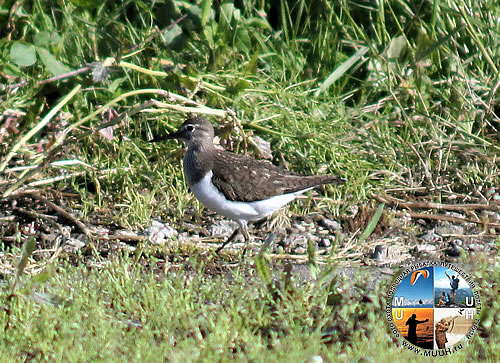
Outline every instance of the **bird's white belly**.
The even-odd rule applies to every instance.
[[[227,200],[223,194],[218,190],[212,182],[212,172],[210,172],[197,183],[190,185],[191,191],[204,206],[235,221],[253,221],[261,219],[269,215],[294,199],[298,196],[311,188],[308,188],[297,192],[275,196],[265,200],[250,202],[243,202]]]

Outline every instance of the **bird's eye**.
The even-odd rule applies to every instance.
[[[194,129],[195,129],[193,125],[187,125],[186,128],[186,130],[190,132],[194,131]]]

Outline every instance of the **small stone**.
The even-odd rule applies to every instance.
[[[321,363],[323,362],[323,358],[322,357],[318,355],[313,355],[315,356],[310,357],[309,362],[314,363]]]
[[[436,226],[435,231],[435,233],[439,235],[448,234],[461,235],[465,234],[465,227],[462,225],[458,225],[456,224],[443,222],[441,225]]]
[[[295,248],[294,251],[295,254],[302,255],[306,253],[306,248],[299,246]]]
[[[319,241],[318,246],[321,247],[326,248],[331,246],[331,242],[329,238],[323,238]]]
[[[162,244],[168,239],[178,234],[176,230],[165,223],[153,219],[151,226],[145,230],[145,232],[151,242],[155,244]]]
[[[295,233],[291,235],[290,235],[288,239],[290,244],[295,245],[303,245],[307,244],[307,239],[305,235]]]
[[[386,256],[388,247],[383,245],[377,245],[371,257],[375,260],[382,261],[384,256]]]
[[[445,252],[447,253],[445,254],[451,257],[457,257],[460,255],[460,251],[461,252],[459,247],[455,240],[454,241],[450,241],[448,247]]]
[[[219,220],[211,224],[209,228],[209,232],[211,236],[224,236],[229,235],[234,232],[235,229],[238,228],[238,224],[236,222],[228,220]]]
[[[301,232],[305,232],[306,230],[306,226],[304,224],[300,223],[295,223],[293,226],[296,231]]]
[[[437,233],[436,234],[434,229],[430,229],[432,230],[428,230],[426,233],[419,237],[422,241],[429,243],[438,243],[443,241],[443,238],[439,235]]]
[[[327,218],[323,218],[318,221],[318,225],[331,231],[341,231],[342,229],[341,224],[338,222]]]
[[[423,244],[425,243],[416,246],[417,250],[417,251],[422,252],[429,253],[433,253],[437,251],[437,247],[435,245],[431,244]]]
[[[305,237],[306,237],[307,240],[312,242],[314,245],[314,243],[319,244],[321,238],[314,234],[310,233],[306,233]]]
[[[81,234],[74,237],[67,238],[65,243],[62,248],[66,251],[70,251],[71,253],[75,253],[82,248],[86,246],[86,241],[87,239],[85,235]]]

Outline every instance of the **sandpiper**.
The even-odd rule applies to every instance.
[[[184,173],[190,189],[197,199],[206,207],[228,218],[237,222],[239,226],[217,251],[218,252],[241,231],[248,245],[249,238],[247,222],[259,220],[271,214],[305,192],[317,186],[328,184],[337,184],[344,183],[345,179],[332,175],[303,175],[283,169],[266,161],[254,159],[248,156],[237,154],[216,148],[213,142],[214,136],[214,129],[210,122],[205,119],[197,117],[190,117],[181,125],[177,131],[151,140],[155,142],[170,139],[180,139],[188,145],[183,162]]]

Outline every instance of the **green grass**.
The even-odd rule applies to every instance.
[[[32,0],[14,6],[12,0],[0,4],[0,205],[8,209],[25,189],[34,188],[88,224],[143,231],[158,216],[181,229],[186,210],[202,208],[185,186],[181,167],[182,147],[175,142],[152,145],[147,140],[176,128],[186,118],[186,106],[210,119],[216,125],[228,127],[224,139],[236,152],[258,155],[251,138],[257,136],[270,143],[273,162],[303,173],[334,173],[349,179],[341,188],[326,187],[321,193],[323,199],[291,204],[292,213],[328,212],[342,217],[361,205],[377,206],[372,196],[390,190],[407,200],[447,203],[486,203],[486,189],[500,185],[498,95],[500,80],[500,8],[495,1],[471,2],[446,0],[427,2],[391,1],[383,2],[247,0],[232,2],[192,1],[143,2],[53,1]],[[331,360],[399,360],[415,358],[413,354],[394,345],[388,332],[381,301],[389,282],[380,282],[373,291],[360,288],[340,306],[326,306],[325,288],[312,281],[296,287],[296,296],[274,303],[265,284],[250,265],[229,280],[203,272],[207,265],[218,265],[201,251],[193,250],[187,264],[182,250],[160,250],[146,243],[141,248],[147,257],[134,258],[97,245],[86,257],[65,255],[54,263],[54,272],[46,282],[31,285],[24,276],[14,298],[8,299],[21,243],[4,240],[0,252],[0,267],[7,284],[0,291],[0,299],[11,311],[0,310],[0,330],[10,318],[10,326],[0,340],[0,357],[10,360],[145,360],[161,361],[166,355],[173,360],[272,360],[303,361],[318,353]],[[450,358],[498,360],[498,333],[497,271],[488,275],[488,266],[498,266],[498,257],[477,261],[467,254],[462,263],[473,264],[483,299],[487,301],[482,326],[471,347]],[[108,72],[101,73],[95,63],[92,71],[45,83],[40,81],[100,61]],[[98,132],[109,119],[104,112],[112,108],[120,115],[111,141]],[[343,330],[331,343],[321,342],[322,327],[344,321]],[[34,292],[46,293],[63,301],[58,306],[34,301]],[[29,261],[28,273],[48,260],[44,253]],[[1,223],[0,238],[21,227]],[[498,228],[485,228],[498,248]],[[374,304],[360,304],[356,297],[372,295]],[[339,289],[347,291],[352,281],[339,281]],[[156,33],[181,18],[178,24],[162,34]],[[140,322],[138,328],[127,324],[128,319]],[[71,165],[49,164],[69,160]],[[37,248],[50,247],[38,240]]]
[[[305,283],[294,278],[289,289],[285,291],[285,276],[282,265],[274,265],[273,281],[282,288],[275,298],[252,267],[245,264],[230,273],[222,266],[223,274],[212,272],[221,262],[209,257],[203,260],[178,251],[178,257],[168,260],[149,255],[138,259],[133,255],[116,255],[104,261],[79,257],[77,265],[61,258],[42,283],[27,280],[10,299],[2,292],[0,300],[11,312],[0,314],[0,324],[5,330],[0,346],[4,360],[67,361],[120,361],[124,359],[146,361],[209,361],[246,360],[271,361],[306,361],[316,354],[331,361],[359,359],[378,360],[383,359],[398,360],[415,358],[415,354],[397,346],[392,340],[385,320],[384,301],[390,281],[382,278],[371,287],[366,284],[370,270],[361,269],[355,280],[338,278],[328,285],[320,282]],[[487,265],[482,264],[475,272],[474,278],[479,282],[484,314],[483,323],[489,329],[480,328],[471,345],[447,358],[457,361],[482,357],[494,361],[495,343],[498,339],[498,328],[493,311],[498,315],[498,302],[494,291],[487,286],[500,276],[485,277]],[[490,346],[484,342],[485,334],[489,335]],[[89,268],[82,270],[79,264],[86,264]]]

